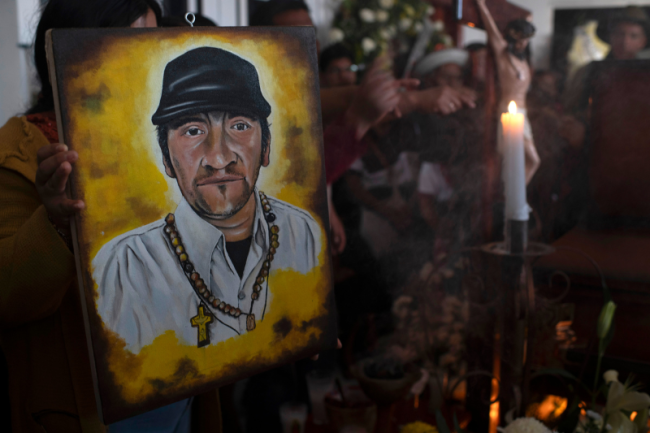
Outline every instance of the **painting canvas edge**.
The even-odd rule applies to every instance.
[[[77,233],[76,217],[71,218],[71,228],[73,251],[75,259],[79,297],[84,323],[84,329],[93,385],[93,391],[95,399],[94,403],[88,404],[95,406],[100,421],[104,423],[104,415],[99,388],[91,331],[87,307],[84,280],[84,273],[81,263],[81,255],[79,249],[79,241]],[[55,63],[56,51],[55,47],[56,43],[53,35],[54,29],[49,29],[46,33],[46,41],[45,45],[48,68],[49,79],[52,86],[54,105],[57,123],[58,139],[60,143],[66,143],[65,130],[61,110],[61,101],[59,93],[60,84]],[[72,174],[66,188],[66,192],[68,196],[74,198],[72,194],[74,190],[71,185],[74,180]],[[73,383],[76,381],[73,375]],[[80,405],[79,400],[76,405]]]

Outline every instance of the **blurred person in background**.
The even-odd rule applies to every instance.
[[[13,431],[19,432],[57,432],[106,431],[97,414],[83,320],[79,303],[74,256],[71,250],[70,217],[85,207],[82,201],[68,199],[65,193],[68,178],[78,157],[77,153],[58,143],[53,91],[49,81],[45,47],[45,32],[51,28],[156,27],[161,17],[160,8],[155,0],[50,0],[44,7],[36,32],[34,47],[35,63],[41,85],[38,101],[24,116],[11,118],[0,130],[0,243],[3,252],[0,258],[0,275],[4,283],[0,289],[0,328],[2,343],[8,362]],[[156,431],[162,432],[221,431],[221,417],[217,389],[202,395],[175,403],[111,425],[110,432],[133,432]],[[191,425],[193,405],[197,410],[196,424]]]
[[[453,196],[453,190],[446,177],[443,165],[448,161],[432,156],[440,154],[433,149],[441,146],[445,148],[454,146],[453,140],[442,140],[441,137],[448,135],[440,132],[447,127],[448,119],[441,119],[439,115],[420,115],[415,119],[421,132],[421,136],[426,142],[421,145],[421,164],[419,169],[418,184],[419,205],[422,216],[429,226],[436,230],[438,222],[437,202],[445,202]],[[469,54],[466,50],[458,49],[447,49],[428,54],[417,63],[413,73],[415,77],[421,79],[421,88],[429,88],[446,86],[458,90],[463,89],[465,69],[469,59]]]
[[[600,23],[597,30],[598,37],[611,45],[611,49],[606,59],[623,60],[630,60],[645,56],[647,55],[643,52],[648,46],[648,38],[650,35],[650,19],[643,8],[636,6],[628,6],[624,10],[612,15],[606,23]]]
[[[485,83],[487,79],[486,75],[487,71],[488,57],[489,53],[487,44],[477,42],[469,44],[464,48],[468,53],[470,58],[469,62],[469,66],[466,70],[470,82],[467,83],[469,87],[476,91],[481,96],[485,88]]]
[[[605,60],[631,60],[650,57],[647,50],[650,33],[650,20],[643,8],[636,6],[628,6],[619,12],[615,13],[606,20],[599,23],[596,32],[598,37],[610,45],[611,49]],[[594,61],[579,69],[566,86],[563,101],[566,111],[575,118],[573,122],[567,124],[565,128],[570,136],[571,144],[575,146],[582,146],[586,133],[585,128],[588,115],[589,87]]]
[[[351,52],[341,44],[334,44],[323,50],[319,58],[320,84],[321,88],[329,88],[354,85],[357,81],[357,66],[353,64],[353,56]],[[333,249],[335,254],[340,254],[344,251],[347,241],[347,236],[345,228],[340,216],[337,212],[334,200],[334,194],[330,183],[328,191],[329,215],[333,241]]]
[[[442,267],[449,259],[447,252],[453,248],[457,249],[471,238],[476,215],[471,216],[471,211],[479,202],[477,186],[475,180],[481,177],[480,147],[475,145],[481,140],[481,110],[463,109],[447,116],[436,114],[419,114],[411,117],[419,130],[418,145],[420,163],[417,184],[417,196],[420,214],[432,231],[433,242],[429,242],[430,251],[428,255],[436,268]],[[474,91],[466,87],[470,56],[468,51],[460,49],[447,49],[429,54],[420,60],[414,70],[415,76],[421,78],[423,89],[446,87],[475,96]],[[444,253],[444,260],[440,260]]]
[[[559,134],[571,149],[572,154],[577,154],[577,161],[570,173],[566,173],[569,191],[561,211],[563,215],[571,216],[554,231],[559,235],[577,223],[586,210],[589,194],[589,185],[583,180],[587,178],[588,152],[586,145],[589,132],[591,81],[598,61],[593,61],[578,69],[566,85],[562,97],[564,115],[561,120]],[[599,22],[596,33],[599,38],[610,45],[611,49],[604,61],[623,61],[650,58],[648,47],[650,32],[650,19],[643,8],[636,6],[629,6]]]
[[[427,55],[418,61],[413,71],[413,77],[419,79],[421,88],[425,89],[427,88],[447,86],[457,90],[462,90],[464,86],[465,67],[467,66],[469,55],[468,51],[461,49],[452,48],[434,52]]]
[[[320,76],[320,83],[322,88],[345,86],[350,86],[357,83],[357,72],[360,68],[353,61],[353,54],[343,44],[338,43],[330,46],[323,50],[320,56],[319,62]]]
[[[402,119],[384,122],[374,127],[369,133],[369,151],[354,162],[346,176],[348,188],[362,206],[360,231],[363,238],[370,247],[375,258],[385,263],[382,270],[390,287],[397,287],[429,257],[430,235],[421,217],[416,189],[421,166],[420,154],[424,152],[424,146],[453,146],[453,143],[431,140],[441,128],[452,122],[453,114],[463,107],[462,101],[450,99],[446,112],[437,114],[427,113],[412,113]],[[468,59],[468,52],[457,49],[448,49],[429,54],[418,61],[413,71],[413,77],[420,80],[420,88],[423,92],[438,91],[440,95],[465,95],[470,98],[475,98],[475,93],[464,86],[465,69]]]
[[[571,189],[568,182],[579,161],[580,151],[575,148],[567,137],[570,132],[572,118],[564,113],[560,100],[558,91],[560,74],[549,70],[539,70],[534,73],[531,89],[527,96],[528,112],[541,163],[537,173],[528,187],[528,201],[537,217],[533,221],[540,224],[535,226],[544,242],[552,242],[566,223],[567,215],[562,214],[562,208],[571,195]]]
[[[368,131],[397,107],[400,101],[400,90],[402,86],[412,87],[417,84],[417,80],[398,81],[384,70],[385,59],[380,59],[369,67],[358,86],[343,86],[333,85],[321,89],[321,102],[323,117],[326,182],[330,185],[343,174],[352,161],[365,151],[367,144],[363,139]],[[265,432],[272,433],[281,431],[279,408],[282,403],[291,400],[307,401],[305,373],[310,367],[309,363],[299,362],[292,365],[283,366],[249,378],[243,386],[241,405],[246,431],[250,433]],[[276,1],[260,4],[250,18],[250,26],[313,26],[307,5],[299,0]],[[333,254],[343,253],[346,243],[345,231],[331,202],[332,195],[328,194],[333,246]],[[364,308],[373,303],[372,299],[362,299],[362,304],[356,306]]]

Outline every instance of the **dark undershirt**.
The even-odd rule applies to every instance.
[[[226,242],[226,249],[229,256],[241,280],[243,275],[247,258],[251,243],[252,237],[249,237],[243,240],[232,242]]]

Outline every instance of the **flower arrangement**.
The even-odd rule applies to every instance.
[[[368,63],[380,53],[395,44],[400,52],[406,52],[424,26],[425,20],[429,20],[435,9],[429,4],[423,0],[343,0],[334,21],[329,36],[330,42],[335,43],[340,42],[347,46],[354,54],[356,63]],[[434,31],[430,44],[434,46],[438,44],[451,45],[451,38],[444,34],[444,25],[440,20],[432,23]]]
[[[401,296],[393,303],[393,313],[397,323],[395,336],[401,347],[405,349],[405,355],[401,356],[403,358],[409,354],[414,358],[424,361],[428,368],[445,371],[453,375],[458,375],[462,374],[465,345],[464,331],[468,317],[468,303],[462,301],[456,296],[430,292],[420,292]]]
[[[550,429],[549,429],[542,423],[536,419],[531,417],[524,418],[519,418],[510,423],[506,428],[501,431],[504,433],[551,433]]]
[[[600,375],[602,360],[607,347],[614,337],[614,327],[613,323],[616,307],[604,279],[601,274],[604,303],[599,316],[596,329],[596,335],[598,339],[598,353],[596,369],[592,388],[565,370],[548,369],[537,372],[537,376],[548,374],[564,377],[574,381],[582,392],[574,395],[567,411],[563,415],[563,420],[557,429],[562,432],[589,433],[646,433],[650,406],[650,396],[645,393],[638,392],[640,385],[632,383],[632,378],[628,377],[625,383],[618,382],[618,371],[612,370],[606,371],[601,377],[605,380],[600,381]],[[606,400],[605,406],[597,405],[597,398],[602,395]],[[589,395],[591,399],[590,405],[582,401],[582,395]]]

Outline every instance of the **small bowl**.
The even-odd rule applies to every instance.
[[[365,368],[368,363],[373,362],[372,358],[359,361],[356,365],[355,373],[360,386],[368,397],[379,405],[389,405],[406,397],[414,383],[420,379],[421,375],[421,371],[413,364],[408,364],[404,366],[405,374],[403,378],[397,379],[378,379],[368,377],[365,372]]]
[[[339,393],[334,391],[327,394],[325,400],[325,406],[329,421],[331,432],[340,432],[344,427],[357,426],[364,428],[368,432],[373,432],[375,428],[377,420],[377,405],[372,401],[368,399],[358,387],[354,389],[347,386],[345,392],[350,405],[349,407],[344,406]]]

